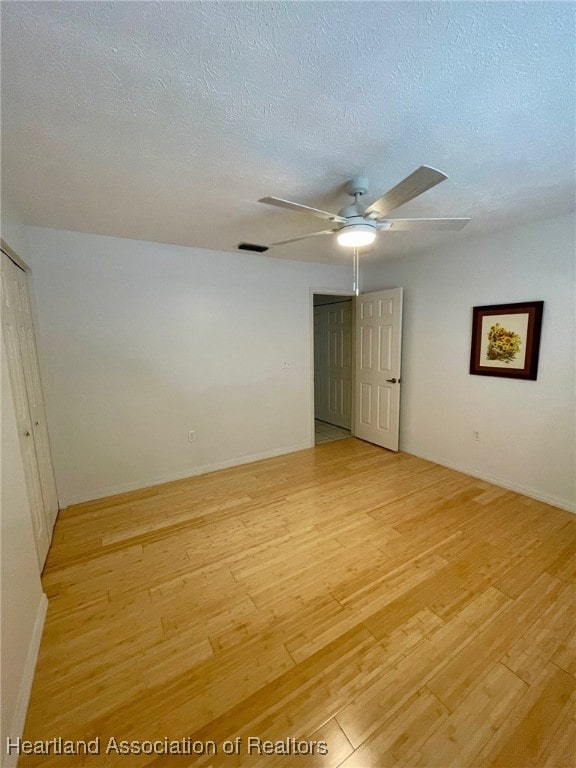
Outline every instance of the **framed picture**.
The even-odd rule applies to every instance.
[[[473,307],[473,316],[470,373],[477,375],[494,376],[536,380],[537,375],[543,307],[544,301],[529,302]]]

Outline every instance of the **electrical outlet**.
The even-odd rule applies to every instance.
[[[195,430],[191,430],[189,431],[188,432],[188,441],[191,442],[196,442],[196,432]]]
[[[285,361],[284,363],[283,361],[282,367],[285,369],[287,369],[291,367],[291,363],[289,361]]]
[[[472,433],[472,437],[473,441],[478,442],[480,442],[480,435],[479,431],[473,431]]]

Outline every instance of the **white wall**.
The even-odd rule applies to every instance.
[[[2,675],[1,694],[0,747],[4,753],[7,736],[16,737],[21,735],[23,727],[46,609],[47,601],[42,589],[19,443],[19,439],[5,351],[2,339],[0,376],[1,380],[0,506],[1,600],[1,665]],[[2,198],[1,238],[22,257],[26,258],[25,228]],[[8,767],[16,764],[16,756],[4,756],[1,762]]]
[[[311,443],[310,289],[342,290],[351,288],[351,268],[273,259],[267,256],[209,251],[39,228],[27,229],[38,318],[38,337],[49,426],[60,500],[68,504],[248,460],[308,447]],[[197,442],[188,443],[187,432],[196,429]]]
[[[366,265],[363,274],[363,291],[404,285],[404,305],[401,428],[401,449],[572,510],[575,506],[575,382],[574,378],[575,300],[575,217],[565,216],[476,239],[470,242],[401,259]],[[538,379],[531,381],[469,375],[472,306],[544,299],[544,310]],[[472,430],[480,431],[481,442],[472,442]]]

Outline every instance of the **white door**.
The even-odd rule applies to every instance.
[[[18,275],[18,284],[20,296],[20,312],[19,334],[25,377],[25,381],[41,485],[46,519],[50,534],[55,523],[59,507],[44,406],[36,341],[26,275],[24,271],[16,267]]]
[[[314,307],[315,353],[315,418],[349,429],[351,425],[352,381],[352,303],[350,299]]]
[[[399,420],[400,398],[402,308],[403,288],[398,288],[371,293],[361,294],[356,298],[356,366],[354,436],[394,451],[398,451],[399,439]]]
[[[58,506],[43,406],[34,335],[24,272],[2,252],[2,331],[5,342],[26,482],[39,563],[42,570],[48,552],[54,521]]]

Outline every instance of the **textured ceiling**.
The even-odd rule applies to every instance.
[[[423,163],[443,170],[449,179],[393,213],[399,216],[473,216],[473,222],[460,232],[435,233],[381,232],[372,257],[385,258],[423,249],[431,244],[461,242],[478,233],[566,212],[574,208],[575,127],[574,6],[573,2],[2,2],[2,143],[3,187],[29,224],[231,251],[239,241],[270,242],[325,228],[326,222],[256,203],[261,196],[274,195],[335,211],[348,201],[342,185],[352,176],[362,172],[370,176],[372,200]],[[338,262],[344,251],[328,236],[300,242],[271,251],[273,256]]]

